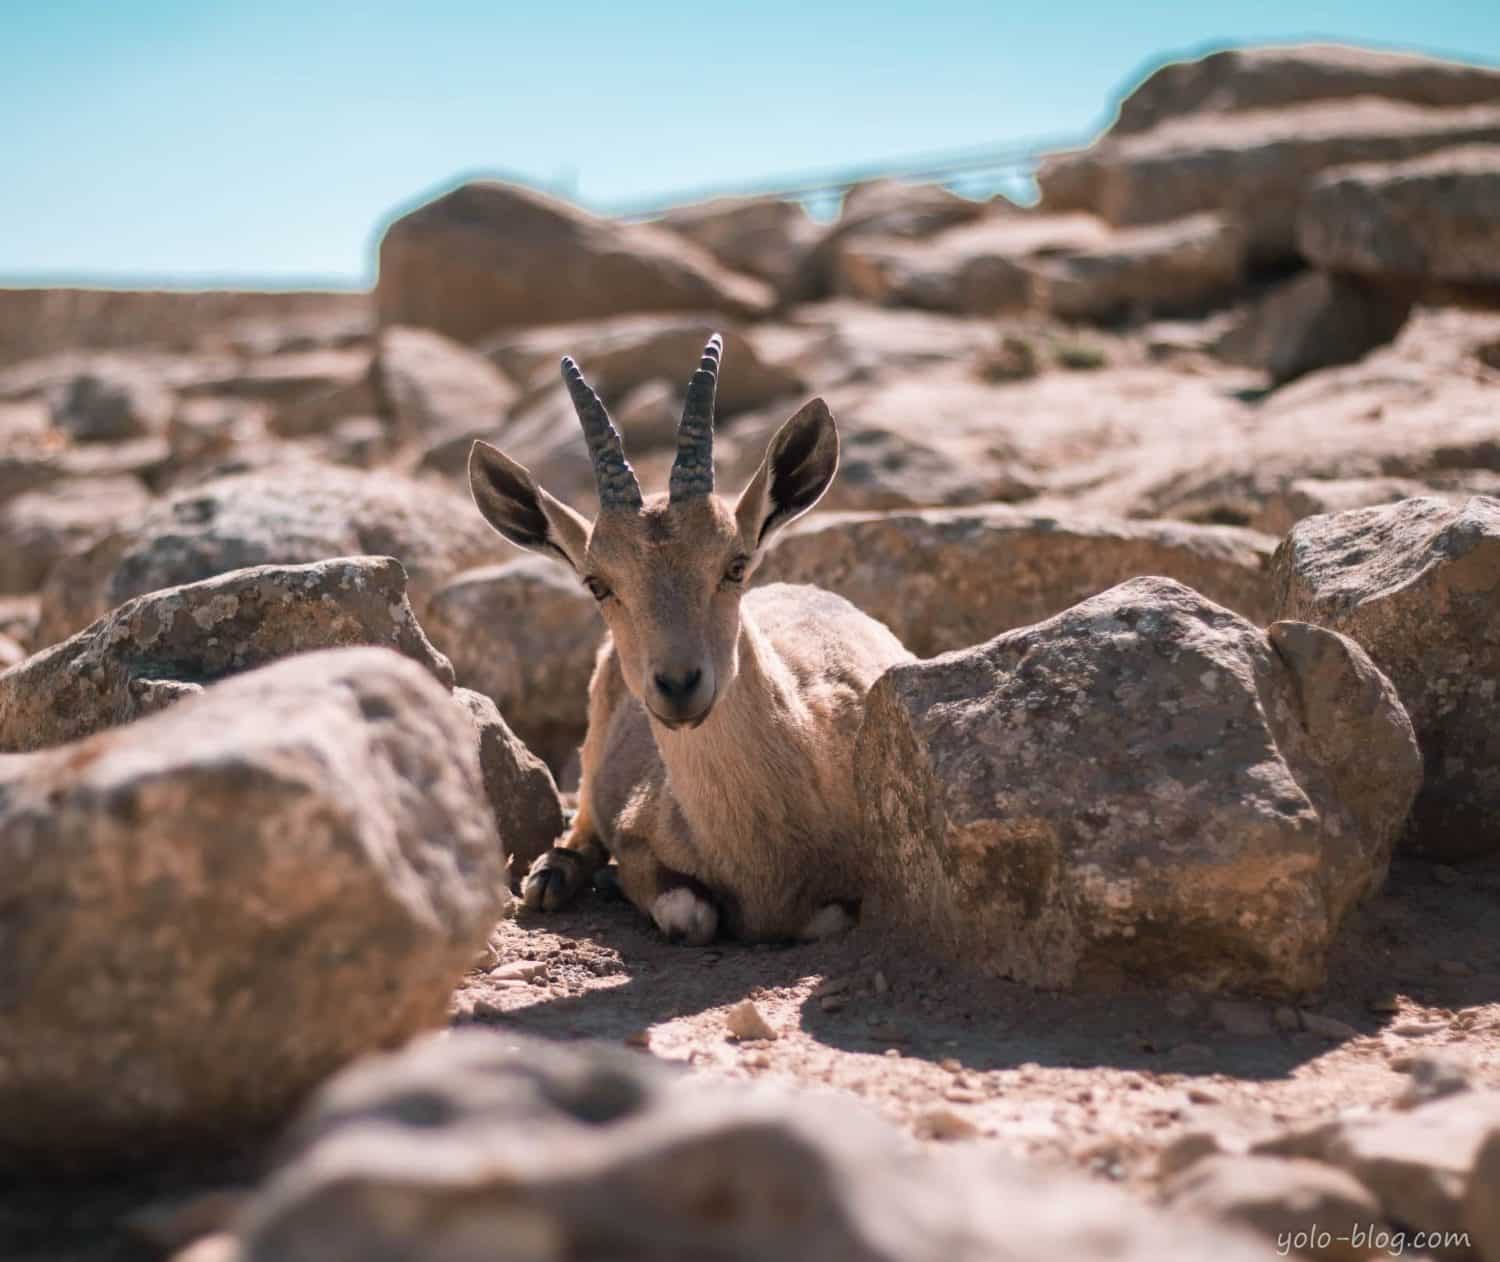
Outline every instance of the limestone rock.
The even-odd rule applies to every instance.
[[[461,687],[453,695],[470,716],[479,736],[480,762],[485,788],[509,862],[511,883],[518,886],[536,858],[553,846],[566,829],[562,806],[552,774],[547,767],[508,727],[491,698]]]
[[[1310,189],[1297,216],[1298,250],[1320,267],[1390,280],[1473,286],[1500,286],[1500,145],[1459,146],[1405,162],[1341,167],[1328,172]]]
[[[1278,616],[1313,620],[1356,639],[1394,683],[1412,719],[1425,761],[1423,786],[1412,813],[1408,843],[1431,857],[1452,860],[1500,851],[1500,753],[1491,719],[1500,667],[1500,500],[1475,496],[1460,506],[1426,496],[1391,505],[1310,518],[1299,523],[1282,544],[1273,564]]]
[[[152,695],[149,685],[176,682],[198,685],[266,665],[277,659],[313,650],[360,645],[390,647],[417,662],[446,687],[453,684],[453,668],[428,642],[407,601],[405,573],[398,561],[383,557],[348,557],[305,565],[254,567],[134,598],[75,636],[29,658],[23,667],[0,674],[0,752],[25,752],[73,741],[140,716],[142,701],[156,709],[163,697]]]
[[[459,574],[434,594],[423,621],[436,646],[452,660],[458,683],[492,699],[510,727],[558,773],[582,741],[587,722],[587,691],[604,629],[592,599],[568,569],[544,557],[525,557],[503,565],[482,567]]]
[[[811,1257],[832,1262],[969,1262],[1002,1257],[1108,1262],[1270,1262],[1275,1252],[1241,1232],[1162,1214],[1131,1203],[1120,1191],[1062,1173],[1023,1168],[967,1145],[916,1153],[864,1110],[817,1096],[744,1089],[666,1073],[647,1056],[616,1049],[463,1032],[354,1069],[332,1082],[289,1136],[278,1168],[241,1217],[243,1262],[387,1262],[420,1256],[426,1262],[459,1262],[482,1257],[751,1262]]]
[[[1240,1224],[1280,1247],[1291,1241],[1306,1240],[1306,1247],[1294,1249],[1302,1256],[1354,1262],[1369,1256],[1371,1249],[1350,1243],[1356,1232],[1372,1232],[1381,1228],[1380,1207],[1373,1194],[1347,1172],[1308,1159],[1223,1154],[1206,1157],[1169,1181],[1163,1191],[1167,1206],[1173,1210]]]
[[[362,648],[303,655],[216,685],[158,715],[62,748],[0,761],[0,937],[0,1161],[124,1166],[159,1148],[243,1144],[246,1134],[278,1124],[309,1090],[347,1061],[442,1023],[450,990],[474,957],[505,900],[503,857],[486,804],[471,724],[427,671],[387,649]]]
[[[768,309],[772,294],[762,282],[724,269],[711,255],[663,228],[602,219],[539,192],[494,181],[475,181],[457,187],[391,222],[381,241],[375,297],[381,323],[427,327],[470,344],[502,328],[607,317],[627,312],[713,310],[742,315]]]
[[[982,969],[1044,987],[1116,988],[1142,982],[1292,995],[1321,984],[1329,944],[1351,906],[1379,886],[1418,782],[1420,756],[1394,689],[1352,641],[1317,627],[1282,621],[1265,632],[1170,579],[1142,578],[1120,585],[1038,625],[1011,631],[975,648],[891,669],[870,692],[855,758],[876,887],[866,917]]]
[[[254,565],[307,563],[337,556],[372,554],[395,556],[407,570],[413,604],[420,614],[428,594],[446,578],[494,556],[493,534],[463,498],[394,474],[337,468],[308,461],[233,474],[177,491],[154,508],[136,528],[59,563],[44,593],[42,637],[47,644],[63,638],[134,596]]]
[[[912,652],[923,657],[978,643],[1006,630],[1038,622],[1123,581],[1143,575],[1160,575],[1177,580],[1260,624],[1269,618],[1270,592],[1265,570],[1277,543],[1272,537],[1237,528],[1045,515],[999,504],[970,509],[816,515],[783,536],[757,571],[756,582],[807,583],[833,590],[887,625]]]

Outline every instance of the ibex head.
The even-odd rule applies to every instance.
[[[593,524],[538,486],[526,469],[483,441],[474,443],[469,462],[470,489],[483,516],[511,543],[564,560],[591,591],[612,634],[627,686],[660,723],[674,728],[702,723],[738,671],[739,603],[747,581],[774,533],[814,506],[832,481],[838,464],[838,439],[832,416],[821,398],[809,402],[778,430],[759,469],[733,508],[714,494],[713,420],[722,338],[715,333],[689,383],[668,493],[644,496],[605,408],[570,357],[562,360],[563,375],[587,441],[599,490],[600,512]]]

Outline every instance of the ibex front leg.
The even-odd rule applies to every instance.
[[[556,911],[570,903],[591,880],[596,871],[609,861],[609,854],[599,838],[586,807],[580,810],[568,835],[534,862],[521,888],[525,906],[533,910]]]

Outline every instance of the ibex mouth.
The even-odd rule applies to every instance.
[[[648,711],[654,719],[664,727],[672,731],[689,730],[695,730],[705,722],[712,710],[711,705],[698,715],[686,718],[678,717],[666,717],[653,708],[647,706]]]

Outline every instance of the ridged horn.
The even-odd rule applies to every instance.
[[[669,480],[669,500],[676,502],[709,495],[714,491],[713,435],[714,413],[718,373],[723,346],[722,336],[714,332],[705,346],[700,363],[689,382],[682,419],[679,425],[677,451]]]
[[[586,381],[575,361],[566,355],[561,362],[562,374],[585,436],[597,485],[601,509],[639,509],[643,503],[639,483],[633,470],[625,457],[621,438],[598,395]]]

